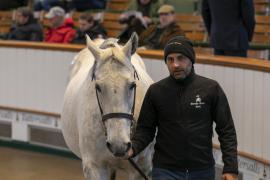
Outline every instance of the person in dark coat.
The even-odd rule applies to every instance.
[[[129,5],[127,11],[121,14],[119,18],[119,22],[122,24],[126,24],[128,26],[119,34],[118,38],[120,39],[119,43],[126,43],[130,38],[130,37],[134,31],[135,32],[139,35],[148,27],[152,24],[158,23],[159,19],[158,18],[158,9],[164,4],[164,0],[131,0]]]
[[[185,35],[178,23],[175,21],[174,7],[170,5],[162,5],[158,11],[159,17],[159,23],[157,24],[150,25],[147,29],[143,31],[139,37],[139,46],[144,46],[148,49],[162,49],[166,46],[165,45],[169,40],[170,39],[175,36],[185,36]]]
[[[59,0],[35,0],[34,5],[34,11],[40,11],[44,10],[45,11],[49,11],[52,7],[57,6],[63,6],[65,1]]]
[[[106,30],[103,27],[98,21],[95,21],[92,15],[88,13],[83,13],[79,18],[79,29],[77,30],[75,38],[72,42],[72,43],[77,44],[86,44],[85,34],[88,34],[89,36],[92,40],[98,38],[106,38],[107,34]]]
[[[183,36],[178,36],[171,39],[166,45],[164,51],[164,59],[170,74],[169,76],[151,85],[147,91],[142,105],[135,132],[131,140],[132,146],[123,157],[124,159],[136,156],[153,141],[156,136],[156,142],[154,148],[152,180],[215,180],[215,163],[212,150],[213,124],[215,123],[222,154],[222,158],[224,163],[222,180],[236,180],[238,172],[237,151],[237,139],[236,132],[228,101],[224,92],[218,82],[196,74],[194,70],[195,54],[192,43]]]
[[[83,11],[91,10],[96,9],[105,9],[106,7],[106,5],[107,1],[105,0],[69,0],[70,4],[69,2],[69,8],[70,10]]]
[[[10,32],[6,35],[6,39],[10,40],[14,40],[33,41],[42,41],[43,39],[43,30],[41,25],[34,19],[32,11],[29,8],[25,7],[21,7],[17,9],[16,14],[16,23],[11,27]]]
[[[7,10],[15,9],[19,7],[26,6],[27,4],[27,0],[0,0],[0,10],[6,11]]]
[[[214,54],[219,55],[237,56],[246,57],[247,55],[247,50],[249,46],[249,42],[252,40],[255,24],[254,9],[253,0],[202,0],[202,15],[207,30],[210,37],[210,41],[211,45],[214,49]]]

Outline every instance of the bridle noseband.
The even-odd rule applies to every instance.
[[[135,123],[134,115],[135,107],[136,89],[136,84],[134,84],[134,93],[133,104],[131,109],[131,113],[125,113],[121,112],[111,113],[104,114],[104,112],[101,106],[98,94],[98,88],[99,87],[95,86],[96,97],[100,111],[102,118],[102,122],[104,129],[106,137],[107,135],[106,130],[105,123],[108,119],[117,118],[123,118],[127,119],[131,121],[131,134],[133,134],[132,129],[133,131],[133,126]],[[96,79],[95,73],[97,64],[96,60],[93,66],[92,75],[91,81],[95,81]],[[139,80],[139,77],[137,72],[134,66],[132,66],[134,70],[134,79],[137,80],[135,79]]]

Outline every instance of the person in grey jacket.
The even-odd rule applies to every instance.
[[[210,43],[214,49],[214,53],[217,55],[237,56],[246,57],[247,55],[247,50],[249,46],[249,42],[252,40],[255,24],[254,9],[253,0],[202,0],[202,15],[207,30],[210,37]]]
[[[171,39],[166,45],[164,51],[164,57],[170,76],[158,82],[151,85],[147,91],[140,113],[136,130],[132,140],[132,147],[128,152],[125,158],[133,157],[140,153],[156,136],[155,152],[153,158],[153,170],[152,174],[153,180],[214,180],[215,174],[214,166],[215,162],[213,156],[212,149],[213,123],[216,123],[216,131],[219,137],[224,165],[223,172],[223,180],[236,180],[238,172],[237,151],[237,140],[236,133],[228,101],[224,92],[220,86],[216,81],[200,76],[195,73],[193,65],[195,62],[195,53],[191,42],[183,36],[178,36]]]

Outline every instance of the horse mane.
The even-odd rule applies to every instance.
[[[118,39],[114,38],[109,38],[105,40],[99,47],[102,49],[106,49],[112,47],[119,47],[118,43]]]
[[[115,53],[120,49],[121,49],[121,45],[118,44],[118,40],[120,39],[113,38],[109,38],[104,41],[103,42],[99,47],[101,49],[105,49],[112,48],[112,54],[111,56],[112,62],[119,64],[121,64],[126,67],[127,65],[128,67],[130,66],[123,61],[121,59],[125,58],[124,57],[120,57],[119,59],[119,53]]]

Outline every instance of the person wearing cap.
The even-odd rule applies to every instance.
[[[49,19],[50,26],[46,32],[45,33],[45,37],[44,41],[46,42],[57,43],[69,43],[74,39],[76,32],[74,28],[73,30],[73,24],[74,26],[73,20],[70,18],[65,19],[65,10],[60,7],[56,6],[56,7],[51,8],[49,12],[45,15],[45,18]]]
[[[43,31],[42,27],[33,16],[33,12],[27,7],[21,7],[16,10],[16,17],[15,22],[11,27],[9,32],[5,35],[4,39],[12,40],[31,41],[42,41],[43,39]]]
[[[220,86],[216,81],[197,75],[194,70],[195,54],[192,43],[186,37],[178,36],[171,39],[166,45],[164,51],[164,59],[170,74],[169,76],[151,85],[147,91],[143,102],[137,124],[136,130],[132,138],[132,147],[125,156],[124,158],[134,157],[138,154],[156,138],[156,142],[154,147],[153,166],[152,176],[153,180],[215,180],[215,163],[212,152],[213,123],[216,123],[216,131],[219,137],[220,145],[224,164],[223,173],[223,180],[236,180],[238,172],[237,153],[237,142],[236,133],[228,101],[224,92]]]
[[[144,46],[148,49],[163,49],[168,41],[170,39],[175,36],[184,36],[184,33],[181,28],[177,23],[175,19],[175,11],[173,6],[169,5],[163,5],[159,8],[158,12],[159,16],[159,22],[158,24],[154,24],[150,26],[144,31],[143,31],[139,37],[139,46]]]

